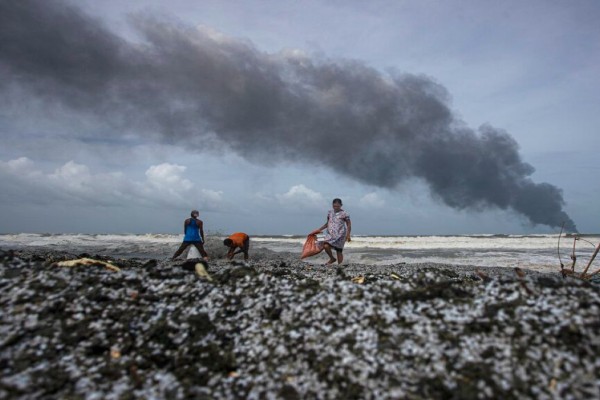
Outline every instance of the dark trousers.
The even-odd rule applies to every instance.
[[[203,244],[202,242],[192,242],[184,241],[176,252],[173,256],[172,258],[174,259],[181,255],[185,249],[191,245],[195,246],[198,250],[202,257],[204,258],[208,257],[208,255],[204,249]]]

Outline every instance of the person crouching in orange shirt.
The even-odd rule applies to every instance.
[[[226,238],[223,242],[224,245],[229,247],[229,250],[227,254],[228,259],[232,260],[235,254],[244,252],[244,260],[247,261],[249,256],[248,254],[250,239],[248,235],[241,232],[231,234],[227,239]],[[238,247],[240,250],[235,251]]]

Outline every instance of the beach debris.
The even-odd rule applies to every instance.
[[[157,260],[153,259],[150,259],[141,266],[144,268],[153,268],[157,266],[158,264]]]
[[[352,278],[352,280],[351,281],[358,284],[363,284],[365,280],[365,277],[363,276],[359,276]]]
[[[593,272],[589,273],[588,272],[593,262],[600,251],[600,242],[596,245],[588,240],[584,239],[579,235],[575,235],[574,237],[571,255],[570,257],[572,261],[570,269],[564,267],[564,265],[561,260],[560,253],[560,241],[562,234],[562,227],[558,239],[558,254],[562,277],[572,276],[584,280],[598,281],[600,277],[600,268]],[[575,267],[577,259],[576,250],[576,243],[579,241],[587,243],[594,247],[594,250],[584,270],[580,272],[575,271]]]
[[[398,275],[394,273],[391,273],[390,275],[392,279],[397,280],[401,280],[401,277]]]
[[[119,359],[121,356],[121,352],[119,349],[119,348],[113,346],[110,351],[110,355],[112,359]]]
[[[187,397],[226,398],[248,398],[248,388],[266,398],[369,398],[372,393],[383,393],[382,398],[530,398],[597,398],[597,387],[592,384],[597,360],[598,288],[556,276],[541,276],[522,267],[527,285],[537,294],[530,297],[520,288],[515,269],[480,268],[493,279],[490,285],[472,284],[474,268],[410,265],[397,270],[390,266],[347,266],[348,279],[335,278],[335,271],[315,267],[310,275],[303,271],[304,263],[289,256],[288,268],[279,268],[279,258],[255,261],[257,279],[244,279],[255,274],[251,268],[232,268],[225,259],[205,266],[218,286],[195,277],[195,263],[187,270],[162,261],[155,270],[141,268],[143,260],[115,275],[93,267],[94,274],[64,274],[72,269],[37,268],[39,262],[6,260],[0,271],[3,283],[0,300],[8,333],[0,341],[0,362],[3,366],[2,389],[8,398],[77,398],[100,392],[104,398],[121,396],[124,392],[145,394],[157,398]],[[24,267],[35,272],[7,277],[8,270]],[[90,376],[85,386],[66,380]],[[358,275],[366,278],[362,287],[349,281]],[[139,301],[130,301],[129,294],[139,290]],[[440,365],[433,380],[430,374],[432,365]],[[392,283],[391,272],[403,278]],[[65,366],[77,375],[63,374]],[[418,286],[410,290],[409,281]]]
[[[234,260],[230,262],[232,264],[230,265],[236,266],[249,267],[249,263],[246,261],[242,261]]]
[[[600,250],[600,242],[595,248],[594,252],[591,257],[585,269],[582,273],[585,277],[592,263]],[[600,271],[600,269],[599,269],[588,276],[592,277],[591,276],[599,273]]]
[[[571,269],[574,270],[577,257],[575,253],[576,243],[576,242],[578,239],[578,237],[575,237],[575,239],[573,242],[572,252],[571,257],[572,262]],[[563,264],[561,262],[561,268],[563,268]]]
[[[561,270],[564,269],[564,265],[562,262],[560,251],[560,242],[562,234],[562,233],[564,229],[565,222],[563,221],[559,235],[558,240],[557,248],[557,252],[559,260],[559,265],[560,263]],[[574,255],[574,247],[573,249],[573,257]]]
[[[518,267],[515,267],[514,270],[516,274],[519,279],[520,285],[529,295],[533,294],[533,291],[526,285],[525,280],[526,274],[524,270]]]
[[[205,264],[200,262],[195,264],[195,271],[198,276],[207,279],[208,281],[212,281],[213,280],[206,270],[205,265]]]
[[[475,272],[480,279],[485,283],[486,283],[492,280],[489,276],[478,268],[477,268]]]
[[[52,266],[63,267],[89,266],[101,266],[105,268],[114,272],[120,272],[121,270],[120,268],[108,262],[93,259],[89,258],[81,258],[77,259],[64,261],[61,261],[53,263]]]

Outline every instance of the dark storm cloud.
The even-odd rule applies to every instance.
[[[516,141],[505,132],[486,125],[474,131],[457,119],[449,108],[449,95],[443,87],[425,76],[394,73],[384,74],[357,61],[317,58],[291,52],[269,54],[258,51],[250,43],[148,16],[131,20],[140,38],[139,42],[126,41],[111,32],[100,22],[66,3],[58,1],[1,1],[0,6],[0,71],[5,77],[3,96],[15,93],[15,88],[84,113],[104,116],[123,127],[158,133],[166,140],[201,146],[204,139],[215,138],[243,156],[256,162],[275,163],[287,161],[319,163],[364,183],[389,188],[397,187],[407,177],[418,177],[427,182],[434,196],[455,209],[484,209],[490,207],[515,210],[533,223],[559,227],[564,220],[568,229],[575,230],[575,225],[562,209],[564,202],[560,189],[546,183],[538,184],[529,179],[534,169],[520,158]]]

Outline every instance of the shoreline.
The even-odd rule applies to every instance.
[[[248,265],[254,267],[265,263],[269,264],[276,261],[309,273],[312,271],[324,273],[341,268],[350,274],[365,273],[379,274],[393,271],[398,268],[411,269],[429,268],[452,269],[461,274],[473,274],[477,271],[496,276],[505,275],[515,275],[514,267],[504,266],[486,266],[463,264],[458,264],[447,262],[401,262],[385,264],[375,264],[355,262],[344,262],[340,264],[335,263],[329,266],[323,266],[327,260],[324,252],[302,260],[298,254],[284,251],[275,251],[263,248],[252,248]],[[43,246],[30,246],[25,248],[9,249],[0,248],[0,252],[12,252],[29,260],[39,261],[51,259],[62,260],[72,260],[86,257],[101,260],[107,259],[127,264],[129,262],[143,264],[150,262],[166,265],[171,264],[183,264],[197,259],[186,259],[187,250],[176,260],[172,260],[168,257],[161,258],[126,256],[114,256],[105,251],[101,251],[94,254],[86,252],[77,252],[49,249]],[[243,265],[243,259],[241,255],[237,255],[231,262],[225,258],[226,251],[213,245],[204,247],[209,251],[209,265],[217,269]],[[525,267],[526,273],[535,275],[561,276],[560,269],[553,271],[542,271],[532,270]]]
[[[456,236],[447,238],[437,236],[420,238],[396,237],[385,239],[381,237],[357,238],[347,245],[344,252],[346,262],[367,265],[386,265],[402,263],[431,263],[461,265],[477,265],[483,268],[500,266],[516,267],[545,272],[560,272],[560,261],[570,264],[572,244],[569,240],[563,241],[560,256],[557,252],[557,243],[554,237],[533,238],[463,237]],[[0,238],[0,248],[39,251],[50,249],[78,254],[84,253],[104,255],[123,258],[164,259],[172,255],[181,242],[177,236],[165,237],[127,235],[123,236],[56,235],[51,237],[38,237]],[[272,255],[277,253],[294,258],[300,256],[303,243],[303,239],[275,238],[254,238],[251,242],[250,256],[254,257],[260,253]],[[219,258],[223,253],[222,237],[209,236],[205,247],[212,258]],[[578,268],[583,268],[594,249],[582,241],[577,248]],[[320,255],[306,261],[318,265]],[[600,240],[600,236],[590,241],[594,243]]]
[[[378,398],[490,398],[555,397],[600,398],[599,373],[600,285],[554,274],[529,272],[520,278],[512,268],[497,267],[477,272],[478,267],[441,264],[401,264],[368,267],[356,264],[332,268],[313,265],[277,253],[257,252],[247,267],[240,261],[212,260],[207,269],[210,279],[194,272],[198,260],[144,260],[98,257],[119,267],[118,273],[98,265],[59,267],[55,262],[83,256],[59,252],[36,253],[0,251],[0,302],[4,311],[0,319],[0,365],[4,374],[0,381],[0,395],[13,398],[69,397],[104,398],[184,398],[189,396],[220,399],[235,398]]]

